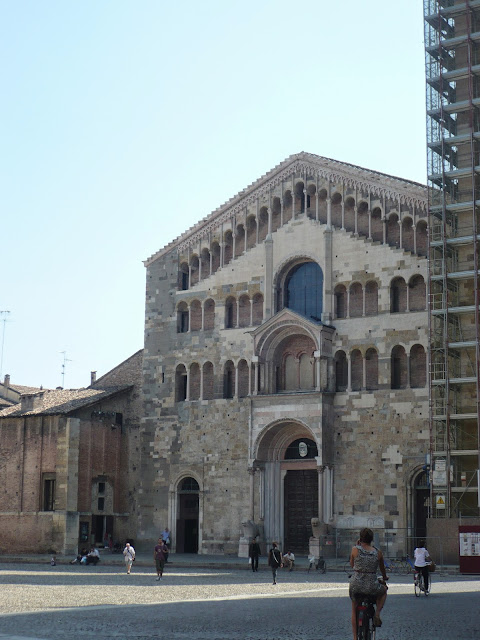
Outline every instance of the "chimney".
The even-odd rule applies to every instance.
[[[4,386],[5,388],[9,388],[10,382],[10,376],[9,374],[5,374],[4,379]]]
[[[23,412],[30,411],[43,407],[43,400],[44,392],[36,392],[38,393],[26,394],[22,394],[20,398],[21,398],[21,409]]]
[[[93,385],[96,381],[96,376],[97,372],[95,371],[91,371],[91,385]]]

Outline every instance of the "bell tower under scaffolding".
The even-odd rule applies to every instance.
[[[428,174],[430,246],[429,257],[430,403],[431,455],[431,516],[435,518],[456,518],[478,516],[480,512],[478,490],[480,408],[479,376],[480,364],[479,325],[480,159],[480,0],[424,0]]]

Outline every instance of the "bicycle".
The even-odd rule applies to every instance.
[[[400,571],[401,575],[407,575],[411,573],[415,573],[415,567],[413,562],[409,556],[408,555],[401,558]]]
[[[431,574],[429,574],[429,586],[427,591],[425,587],[424,577],[422,572],[416,571],[414,577],[414,587],[415,597],[419,597],[422,591],[424,592],[425,596],[428,596],[431,591],[431,585],[432,581]]]
[[[376,627],[374,623],[375,612],[376,596],[360,594],[357,600],[356,609],[356,627],[357,631],[356,636],[357,640],[375,640],[376,636]],[[386,583],[383,579],[379,578],[380,583],[386,586]]]
[[[316,557],[313,556],[309,557],[309,566],[307,570],[308,574],[312,568],[314,568],[324,574],[326,573],[326,563],[323,557],[321,556],[317,561]]]
[[[384,558],[384,561],[385,567],[388,573],[393,574],[399,572],[399,565],[398,567],[397,562],[392,559],[390,559]]]

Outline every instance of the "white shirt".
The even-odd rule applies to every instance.
[[[421,548],[417,548],[414,550],[415,562],[415,566],[422,567],[426,566],[427,565],[427,561],[426,559],[429,554],[427,550],[423,547]]]
[[[284,558],[288,560],[294,561],[295,559],[295,557],[293,553],[288,553],[284,555]]]

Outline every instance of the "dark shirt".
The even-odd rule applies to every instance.
[[[161,560],[165,560],[165,553],[168,553],[168,549],[165,544],[158,545],[158,543],[155,547],[155,555],[156,559]]]
[[[249,546],[249,557],[253,557],[258,556],[261,554],[260,550],[260,546],[257,542],[253,543],[252,541]]]
[[[278,548],[272,548],[269,553],[269,557],[268,564],[273,568],[279,567],[281,564],[281,556],[280,552]]]

